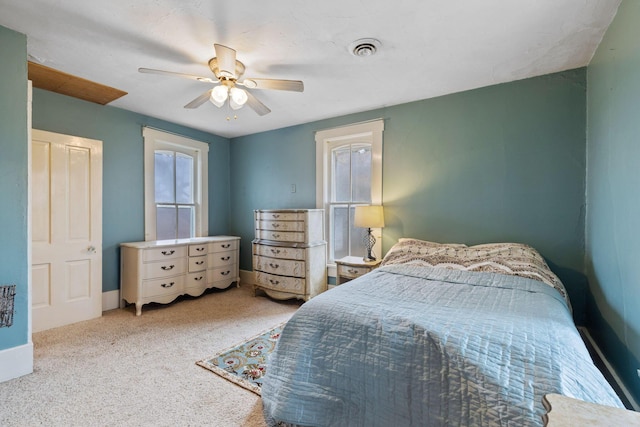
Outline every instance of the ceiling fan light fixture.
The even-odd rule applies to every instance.
[[[239,88],[233,86],[230,90],[230,100],[241,107],[243,105],[247,102],[248,98],[248,97],[247,93],[243,90]]]
[[[234,110],[237,110],[243,107],[243,105],[238,104],[231,98],[229,98],[229,103],[230,107]]]
[[[224,104],[228,97],[229,90],[227,86],[223,85],[219,85],[212,88],[210,99],[213,104],[220,108]]]
[[[349,50],[354,56],[361,57],[373,56],[378,51],[381,46],[381,42],[379,40],[372,38],[364,38],[356,40],[349,45]]]

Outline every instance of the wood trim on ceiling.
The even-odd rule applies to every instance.
[[[103,105],[107,104],[127,94],[126,92],[65,73],[43,65],[28,61],[28,77],[33,83],[34,87],[54,92]]]

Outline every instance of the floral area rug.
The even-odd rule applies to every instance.
[[[267,371],[269,357],[274,349],[286,322],[275,327],[263,332],[247,341],[217,353],[212,356],[196,362],[196,364],[217,374],[228,380],[245,388],[261,396],[261,387]]]

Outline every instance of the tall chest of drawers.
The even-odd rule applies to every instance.
[[[213,287],[223,289],[235,282],[239,286],[239,272],[238,255],[240,238],[233,236],[212,236],[199,238],[125,243],[121,243],[121,306],[126,302],[136,304],[136,315],[141,315],[142,305],[152,302],[168,304],[180,295],[200,296],[205,290]]]
[[[255,290],[261,289],[272,298],[281,299],[299,298],[306,301],[327,289],[326,258],[326,242],[324,238],[324,209],[302,209],[300,210],[254,210],[255,230],[255,239],[252,244],[253,252],[253,269],[255,273]]]

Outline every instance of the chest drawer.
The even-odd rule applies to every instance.
[[[254,254],[262,256],[266,256],[276,258],[280,258],[296,260],[305,260],[306,256],[305,255],[306,251],[302,248],[283,247],[262,245],[258,244],[254,244]]]
[[[171,259],[155,262],[143,263],[143,279],[168,277],[185,273],[186,271],[186,258],[179,258],[175,259]]]
[[[274,275],[262,272],[256,272],[256,281],[258,285],[265,288],[283,292],[303,293],[306,287],[306,282],[304,278],[289,277]]]
[[[153,280],[145,280],[142,285],[142,298],[152,297],[156,297],[165,295],[169,295],[182,292],[183,286],[183,276],[177,276],[168,278]]]
[[[257,220],[286,221],[305,221],[305,214],[297,212],[273,212],[259,211],[257,214]]]
[[[301,243],[305,241],[305,234],[302,232],[294,232],[262,230],[256,230],[256,235],[258,239],[287,242],[296,243],[298,242]]]
[[[238,240],[231,240],[229,241],[213,242],[209,244],[209,253],[216,252],[235,251],[238,247]]]
[[[199,256],[193,256],[188,258],[188,272],[195,272],[199,271],[206,270],[207,266],[207,257],[206,255],[203,255]]]
[[[232,265],[236,263],[236,251],[231,251],[229,252],[224,252],[210,253],[208,256],[208,268],[214,268],[223,266]]]
[[[254,256],[254,269],[257,270],[279,275],[301,277],[305,277],[305,261],[300,261],[281,259],[258,256]]]
[[[295,231],[304,232],[305,228],[305,223],[301,221],[271,221],[259,220],[257,226],[258,229],[266,230],[279,231]]]
[[[186,247],[182,246],[177,247],[171,247],[161,248],[145,249],[143,252],[143,262],[158,261],[177,258],[185,257],[187,252],[186,251]]]

